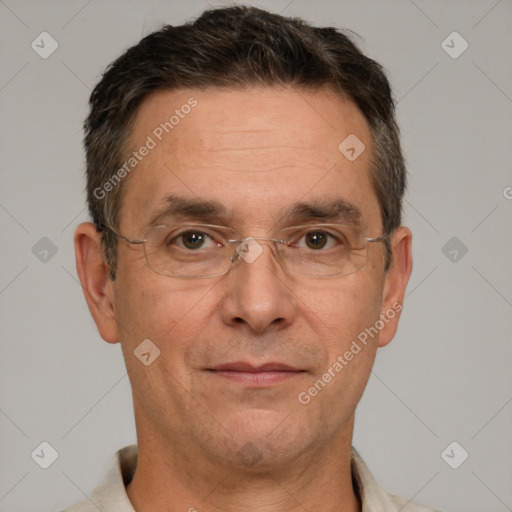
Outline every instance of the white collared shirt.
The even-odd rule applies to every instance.
[[[111,462],[105,480],[91,493],[91,497],[66,509],[62,512],[118,512],[135,512],[126,492],[125,487],[131,480],[135,472],[137,461],[137,445],[132,445],[121,449],[116,453]],[[353,479],[362,502],[362,512],[439,512],[432,509],[403,498],[389,494],[379,487],[366,465],[355,449],[352,447],[351,458],[351,466]]]

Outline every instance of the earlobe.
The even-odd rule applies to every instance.
[[[111,344],[119,341],[114,305],[114,287],[109,275],[109,269],[103,257],[101,235],[94,224],[87,222],[79,225],[75,232],[74,240],[77,271],[90,312],[103,339]]]
[[[392,241],[393,259],[390,267],[386,275],[383,290],[381,318],[384,318],[384,326],[380,332],[379,337],[379,347],[385,346],[393,339],[398,327],[398,323],[403,305],[406,287],[412,270],[412,233],[408,228],[401,226],[395,230],[392,236]]]

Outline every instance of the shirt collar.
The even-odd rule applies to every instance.
[[[351,455],[351,472],[355,490],[362,504],[362,512],[383,512],[393,510],[397,510],[391,500],[390,495],[386,492],[378,485],[370,471],[356,449],[352,446]]]

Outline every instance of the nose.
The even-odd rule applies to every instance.
[[[226,293],[221,306],[221,313],[224,323],[231,326],[245,326],[255,332],[262,333],[269,330],[279,330],[288,326],[293,322],[297,311],[296,304],[289,279],[282,269],[276,258],[272,242],[257,241],[249,239],[249,243],[242,244],[238,249],[238,257],[230,271],[226,276]]]

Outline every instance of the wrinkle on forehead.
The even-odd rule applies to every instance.
[[[163,143],[172,143],[174,134],[183,133],[185,138],[195,140],[196,150],[212,148],[212,144],[218,148],[243,147],[248,148],[286,146],[282,140],[293,140],[291,147],[319,147],[326,142],[326,135],[338,130],[342,134],[347,131],[347,120],[362,139],[370,134],[366,121],[355,104],[347,98],[326,88],[307,90],[290,87],[269,87],[264,86],[247,89],[233,89],[209,88],[202,90],[190,90],[160,91],[147,98],[140,108],[135,120],[131,141],[144,140],[160,122],[164,122],[193,96],[196,100],[198,105],[164,138]],[[316,134],[304,130],[313,118],[316,124]],[[275,138],[266,138],[263,144],[257,142],[260,135],[268,136],[269,133],[275,133]],[[341,120],[337,111],[341,105],[346,113]],[[287,133],[283,135],[282,124],[288,124]],[[189,130],[193,132],[193,136],[187,137]],[[293,120],[291,126],[288,120]]]
[[[148,219],[164,196],[174,193],[205,198],[221,199],[234,209],[247,215],[252,208],[254,221],[271,215],[269,209],[297,203],[310,193],[320,196],[333,193],[344,197],[365,212],[369,211],[364,196],[373,195],[368,172],[371,149],[371,137],[369,128],[364,117],[353,103],[336,95],[313,91],[276,90],[272,88],[256,88],[252,91],[238,90],[167,91],[153,95],[143,103],[135,123],[131,139],[134,147],[140,146],[158,123],[162,122],[192,96],[197,100],[197,106],[176,125],[135,169],[128,188],[135,186],[137,190],[128,191],[134,212],[131,218]],[[365,143],[367,150],[354,162],[349,162],[338,150],[339,143],[352,132]]]

